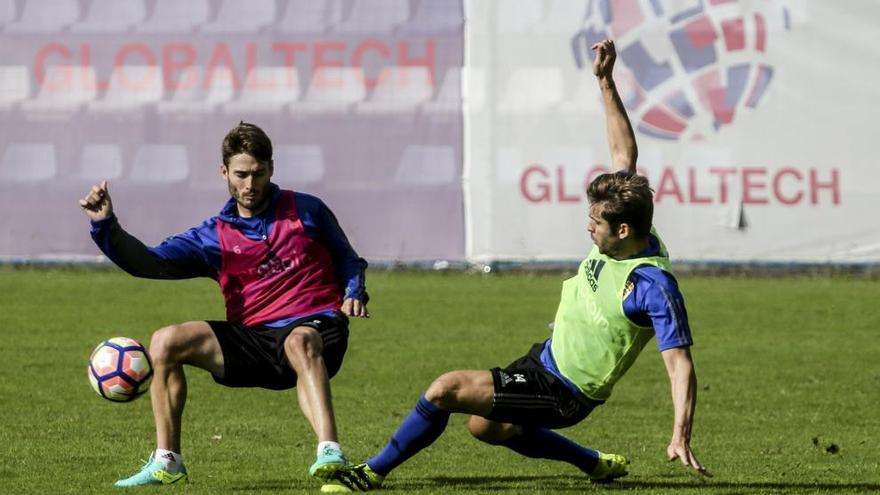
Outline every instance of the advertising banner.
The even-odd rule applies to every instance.
[[[595,175],[609,170],[609,152],[599,90],[591,70],[591,44],[605,38],[615,39],[618,57],[614,75],[639,143],[639,171],[649,178],[655,191],[655,224],[676,260],[754,262],[880,262],[880,216],[874,214],[880,193],[880,172],[873,157],[875,102],[880,94],[872,76],[878,69],[876,48],[865,40],[880,39],[880,3],[864,0],[835,4],[814,0],[787,1],[703,0],[571,0],[543,1],[468,2],[468,82],[466,94],[466,194],[469,258],[476,260],[510,259],[528,261],[581,259],[590,248],[585,187]]]

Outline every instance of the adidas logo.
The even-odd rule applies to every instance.
[[[499,374],[500,380],[501,378],[501,383],[502,387],[505,386],[510,383],[513,379],[510,375],[503,371],[500,371]]]

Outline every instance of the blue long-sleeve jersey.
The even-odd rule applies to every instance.
[[[235,200],[230,198],[219,214],[184,232],[169,237],[158,246],[148,247],[123,230],[115,216],[91,224],[91,236],[103,253],[120,268],[137,277],[157,279],[180,279],[202,277],[218,279],[221,266],[221,254],[217,231],[217,220],[232,224],[247,237],[254,240],[262,240],[270,236],[275,221],[276,205],[282,190],[272,183],[270,194],[270,204],[258,215],[248,218],[238,216]],[[368,297],[365,287],[365,271],[368,263],[355,252],[330,209],[317,197],[303,193],[295,192],[295,201],[298,214],[304,226],[305,234],[322,243],[327,249],[333,261],[336,274],[345,298],[352,298],[367,303]],[[267,326],[282,326],[294,320],[308,315],[294,315],[293,317],[267,324]]]

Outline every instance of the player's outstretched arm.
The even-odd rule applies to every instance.
[[[113,208],[108,187],[108,181],[104,180],[101,184],[93,186],[87,195],[79,200],[79,204],[84,213],[93,221],[100,221],[109,218],[113,215]]]
[[[170,279],[191,278],[199,276],[210,276],[213,270],[205,265],[201,247],[196,245],[196,237],[183,235],[170,238],[159,248],[149,248],[122,228],[115,217],[107,183],[105,179],[101,184],[93,186],[87,195],[79,200],[79,205],[88,218],[92,221],[91,236],[106,257],[133,276],[158,279]]]
[[[712,476],[698,461],[689,444],[690,440],[696,403],[696,394],[697,380],[689,347],[678,347],[665,350],[661,353],[670,379],[674,412],[674,422],[672,438],[667,449],[667,455],[670,461],[678,459],[685,465],[707,476]]]
[[[591,48],[596,54],[592,68],[594,74],[598,80],[605,110],[608,142],[610,147],[612,167],[614,171],[625,171],[632,174],[636,172],[636,163],[638,155],[638,151],[633,130],[614,82],[612,73],[616,57],[616,51],[613,41],[605,40],[595,44]]]

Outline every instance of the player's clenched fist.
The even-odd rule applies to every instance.
[[[93,221],[99,221],[110,217],[113,213],[112,204],[108,189],[108,184],[105,179],[100,185],[93,186],[88,194],[83,198],[79,200],[79,204],[87,216]]]
[[[616,50],[613,41],[607,39],[594,44],[591,48],[596,54],[592,68],[594,75],[600,78],[611,78],[613,68],[616,58]]]

